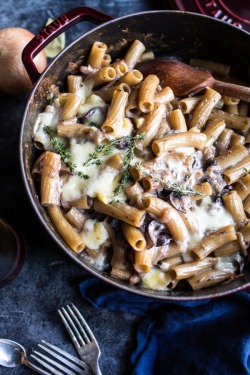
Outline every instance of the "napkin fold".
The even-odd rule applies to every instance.
[[[250,294],[244,291],[235,293],[225,297],[208,300],[184,302],[162,301],[141,296],[111,286],[94,277],[90,277],[80,283],[80,291],[83,297],[92,305],[97,308],[102,308],[134,314],[141,316],[141,322],[138,328],[136,348],[131,356],[127,374],[132,375],[250,375]]]

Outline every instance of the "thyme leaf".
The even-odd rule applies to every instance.
[[[121,192],[129,181],[130,179],[130,171],[131,163],[134,157],[134,150],[136,146],[136,143],[140,140],[145,139],[146,135],[145,133],[140,133],[142,134],[139,134],[134,137],[124,137],[122,138],[122,142],[126,141],[127,145],[125,155],[123,162],[123,163],[126,168],[119,179],[117,187],[114,190],[114,195],[117,195],[121,193]]]
[[[49,126],[45,126],[43,129],[44,133],[46,133],[49,137],[52,142],[53,147],[56,152],[61,156],[63,162],[68,165],[71,171],[75,173],[80,177],[84,179],[89,179],[89,176],[80,171],[77,170],[77,165],[73,163],[69,160],[71,155],[70,150],[60,141],[56,135],[55,131]]]
[[[124,188],[130,179],[129,168],[129,166],[123,173],[120,178],[118,182],[118,184],[117,186],[114,190],[114,194],[115,196],[121,193],[121,192]]]
[[[109,155],[112,151],[114,146],[115,147],[118,147],[119,143],[119,141],[117,140],[111,140],[110,142],[106,144],[98,145],[93,153],[89,154],[89,159],[82,165],[84,166],[88,166],[94,164],[98,166],[102,165],[101,164],[101,160],[100,157],[103,156]]]
[[[162,179],[152,175],[142,168],[142,164],[143,163],[139,162],[135,164],[135,167],[144,175],[154,179],[155,181],[160,183],[161,184],[162,184],[164,190],[172,192],[179,196],[190,195],[195,196],[199,196],[203,195],[202,193],[194,189],[189,185],[184,186],[178,183],[172,183],[164,182]]]
[[[87,166],[95,164],[95,165],[99,166],[101,165],[101,161],[100,157],[105,156],[111,154],[114,148],[124,148],[124,144],[126,149],[124,161],[123,162],[125,166],[129,165],[134,156],[134,149],[137,141],[145,138],[145,133],[143,133],[132,137],[130,137],[126,136],[119,139],[113,139],[107,143],[105,144],[98,145],[93,153],[89,154],[89,158],[83,165],[83,166]]]

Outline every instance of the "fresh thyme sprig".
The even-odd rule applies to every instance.
[[[147,176],[154,179],[155,181],[160,183],[163,187],[163,189],[174,193],[179,196],[190,195],[194,196],[198,196],[203,195],[202,193],[192,188],[190,185],[184,186],[178,183],[171,183],[173,184],[163,181],[162,179],[152,175],[142,168],[142,163],[138,161],[135,165],[135,167],[145,176]]]
[[[123,162],[125,166],[129,165],[134,155],[134,149],[137,141],[145,138],[145,133],[143,133],[133,137],[129,137],[127,136],[123,137],[120,139],[113,139],[108,143],[100,145],[98,145],[93,153],[89,154],[89,159],[82,165],[84,166],[88,166],[94,164],[98,166],[102,165],[101,164],[101,160],[100,157],[109,155],[113,150],[113,148],[121,148],[126,147],[125,157]]]
[[[134,137],[125,137],[124,136],[123,141],[125,140],[127,143],[129,140],[128,146],[127,146],[123,163],[126,168],[119,179],[117,187],[114,190],[114,195],[116,195],[120,194],[130,179],[130,175],[129,170],[130,172],[131,163],[134,157],[134,150],[138,141],[141,140],[145,139],[146,135],[145,133],[140,133],[142,134],[139,134]]]
[[[128,138],[128,141],[125,139],[124,140],[129,143],[128,144],[127,149],[126,147],[125,157],[123,162],[125,166],[129,166],[130,165],[132,160],[134,157],[134,150],[136,145],[139,140],[141,140],[145,139],[146,135],[145,133],[142,133],[137,135],[134,137],[130,137],[132,138],[126,137]]]
[[[82,165],[84,166],[88,166],[94,164],[98,166],[102,165],[101,164],[101,160],[100,157],[103,156],[109,155],[112,151],[114,146],[115,147],[118,147],[120,143],[119,142],[118,140],[111,140],[110,142],[106,144],[98,145],[93,153],[89,154],[89,159]]]
[[[121,193],[121,192],[129,181],[130,180],[129,167],[122,173],[122,174],[118,182],[118,184],[116,188],[114,190],[114,194],[115,196]]]
[[[68,165],[71,171],[75,173],[80,177],[84,179],[89,179],[89,176],[80,171],[77,170],[77,165],[73,163],[69,160],[71,155],[70,150],[57,138],[56,134],[53,129],[49,126],[44,126],[43,130],[49,137],[52,142],[53,147],[57,153],[61,156],[63,162]]]

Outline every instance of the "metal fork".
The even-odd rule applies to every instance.
[[[79,311],[73,303],[58,310],[59,314],[68,333],[77,351],[80,358],[90,366],[93,371],[95,375],[102,375],[99,366],[99,359],[101,352],[98,344],[93,333],[85,320]]]
[[[50,374],[59,375],[91,375],[92,371],[88,365],[82,361],[59,348],[43,340],[42,339],[42,344],[38,344],[39,350],[34,350],[33,354],[29,354],[39,365],[44,367],[47,370],[43,370],[43,375],[52,375]],[[29,365],[36,366],[30,360],[29,361]]]

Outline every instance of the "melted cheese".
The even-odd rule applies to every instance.
[[[108,240],[109,236],[107,231],[103,223],[101,222],[97,222],[91,219],[87,219],[84,224],[83,229],[80,234],[84,242],[89,249],[94,250],[98,250],[100,247],[102,245]]]
[[[196,233],[190,236],[189,249],[194,248],[197,244],[204,236],[207,231],[214,231],[225,226],[230,225],[235,225],[234,219],[230,213],[219,203],[214,203],[210,197],[206,197],[208,198],[203,199],[201,205],[196,205],[192,211],[192,213],[199,225],[199,227]]]
[[[89,159],[89,155],[94,152],[96,147],[92,142],[87,142],[83,144],[74,144],[71,149],[71,162],[76,164],[76,168],[89,176],[89,179],[84,179],[76,175],[70,176],[67,181],[62,187],[62,201],[66,202],[78,199],[79,198],[84,195],[94,198],[101,194],[108,202],[114,199],[114,190],[120,175],[120,171],[108,166],[104,166],[105,160],[109,158],[112,154],[101,157],[101,167],[94,164],[87,166],[82,165]],[[126,197],[124,191],[120,195],[116,196],[116,200],[125,201]]]
[[[191,155],[195,153],[195,148],[193,147],[186,146],[188,147],[179,147],[175,148],[175,150],[174,151],[178,153],[185,153],[187,155]]]
[[[98,108],[94,112],[89,118],[85,119],[84,123],[89,126],[91,123],[95,123],[96,125],[101,126],[104,121],[105,117],[105,111],[102,112],[99,108],[105,107],[106,103],[97,95],[93,94],[89,96],[89,98],[82,104],[81,104],[78,110],[78,114],[85,114],[94,108]]]
[[[51,145],[50,137],[44,132],[43,128],[47,126],[51,127],[54,131],[56,129],[59,119],[59,110],[55,109],[55,107],[51,106],[47,106],[45,111],[39,114],[35,123],[34,130],[34,141],[36,144],[38,148],[43,148],[47,150],[53,150],[52,143]]]
[[[237,253],[230,256],[220,257],[218,259],[215,268],[225,272],[232,272],[232,273],[236,271],[236,264],[241,262],[241,257],[239,253]]]
[[[169,277],[168,273],[164,272],[159,269],[155,268],[152,268],[149,272],[142,275],[142,284],[144,287],[156,290],[165,290],[171,281],[170,277]]]

